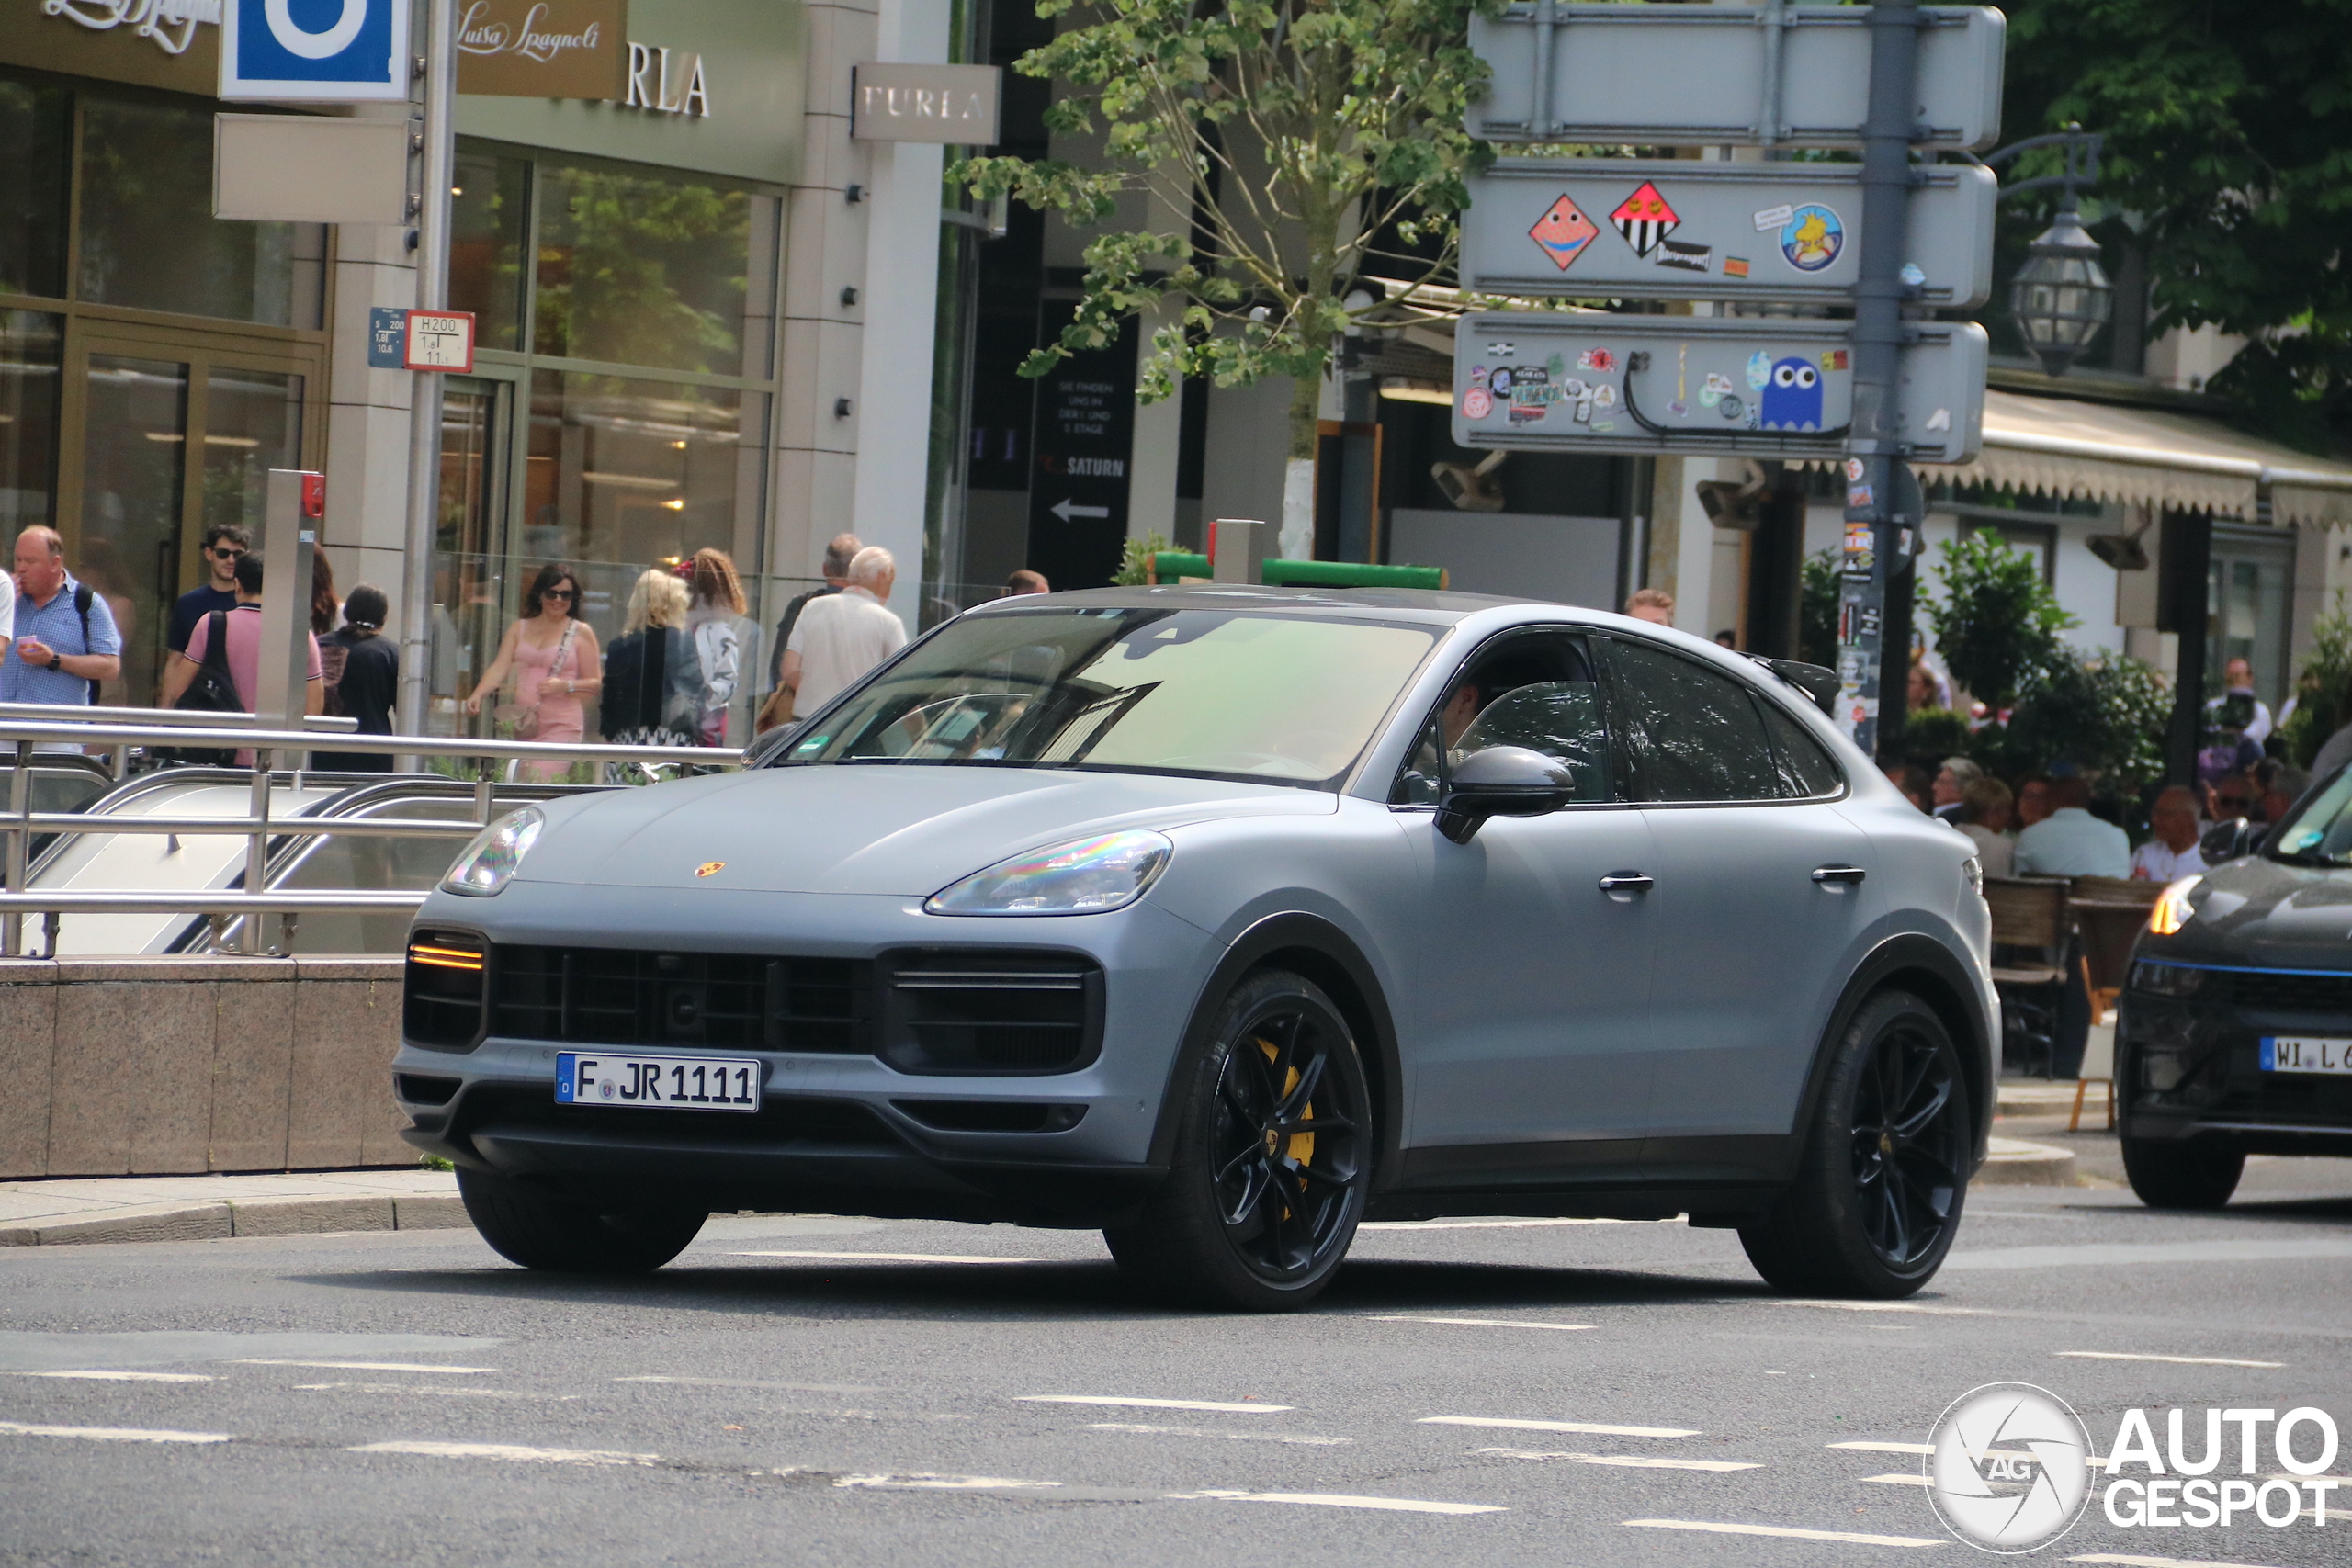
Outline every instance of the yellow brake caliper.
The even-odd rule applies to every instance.
[[[1293,1134],[1288,1140],[1286,1156],[1302,1164],[1311,1163],[1314,1155],[1315,1134],[1311,1133]],[[1300,1079],[1299,1070],[1293,1066],[1280,1092],[1285,1099]],[[1267,1040],[1260,1039],[1254,1042],[1264,1054],[1270,1064],[1279,1058],[1276,1047]],[[1305,1119],[1311,1122],[1314,1116],[1311,1099],[1305,1107]]]

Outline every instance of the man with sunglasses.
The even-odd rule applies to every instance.
[[[214,611],[227,612],[237,607],[236,565],[252,548],[251,536],[242,525],[217,523],[205,531],[201,554],[208,574],[206,582],[178,597],[172,608],[167,632],[167,648],[173,653],[185,653],[195,627]],[[174,661],[164,660],[167,671]]]

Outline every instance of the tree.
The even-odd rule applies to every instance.
[[[2173,704],[2169,684],[2153,666],[2121,654],[2106,653],[2086,658],[2065,651],[2030,672],[1997,748],[2019,773],[2047,769],[2053,761],[2065,761],[2097,775],[2104,792],[2130,801],[2165,773],[2164,740]]]
[[[2032,675],[2060,660],[2065,650],[2058,634],[2075,624],[2043,580],[2039,563],[2028,554],[2011,549],[1996,533],[1986,527],[1943,547],[1946,557],[1936,571],[1944,596],[1926,608],[1938,649],[1957,682],[1994,709],[2008,707]]]
[[[1294,378],[1282,531],[1293,547],[1309,524],[1320,385],[1332,340],[1354,315],[1340,297],[1387,233],[1439,257],[1419,264],[1430,275],[1450,262],[1467,174],[1487,152],[1464,130],[1464,108],[1482,88],[1487,70],[1466,46],[1467,17],[1503,0],[1098,0],[1081,21],[1015,62],[1014,70],[1063,85],[1046,123],[1061,134],[1103,133],[1103,167],[1003,156],[967,159],[951,173],[983,198],[1008,193],[1083,228],[1110,220],[1122,193],[1147,192],[1161,225],[1102,232],[1087,245],[1084,294],[1057,344],[1033,354],[1022,372],[1040,376],[1066,354],[1112,343],[1123,320],[1178,300],[1182,309],[1156,327],[1137,382],[1145,402],[1170,396],[1180,374],[1230,386],[1277,374]],[[1063,17],[1076,0],[1038,0],[1040,17]]]
[[[2132,225],[2150,260],[2154,332],[2211,323],[2253,340],[2209,389],[2231,399],[2267,434],[2317,449],[2352,438],[2352,0],[2273,0],[2233,6],[2206,0],[2009,0],[2005,128],[2011,138],[2060,129],[2071,119],[2106,136],[2097,201]]]

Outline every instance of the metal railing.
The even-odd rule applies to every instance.
[[[242,947],[248,953],[290,950],[292,922],[303,912],[386,912],[415,909],[426,895],[405,891],[270,892],[266,886],[269,843],[273,837],[333,835],[469,838],[493,820],[493,775],[498,762],[684,764],[705,769],[742,766],[743,750],[696,747],[573,744],[431,737],[358,735],[343,727],[353,721],[309,718],[300,729],[263,728],[248,716],[195,716],[164,710],[71,709],[0,704],[0,746],[15,753],[6,817],[0,817],[0,839],[6,839],[5,878],[0,878],[0,956],[22,956],[26,917],[42,917],[45,956],[55,957],[62,917],[70,913],[164,913],[209,916],[215,948],[231,916],[244,916]],[[250,810],[244,817],[120,817],[87,812],[35,812],[31,801],[32,775],[40,747],[107,748],[116,754],[115,777],[125,778],[129,749],[148,746],[252,750]],[[324,743],[339,753],[474,759],[473,811],[463,819],[272,817],[270,800],[277,757],[319,750]],[[31,840],[39,834],[235,835],[247,840],[243,891],[33,892],[27,886]]]

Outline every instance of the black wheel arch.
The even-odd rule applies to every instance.
[[[1182,1105],[1178,1087],[1208,1051],[1219,1005],[1246,976],[1263,968],[1294,971],[1321,987],[1346,1019],[1362,1056],[1378,1123],[1372,1191],[1389,1186],[1399,1170],[1403,1100],[1400,1051],[1393,1018],[1373,966],[1347,933],[1319,915],[1295,911],[1264,916],[1235,939],[1200,988],[1160,1096],[1148,1156],[1151,1167],[1165,1169],[1172,1159]]]
[[[1833,1010],[1814,1052],[1792,1134],[1792,1157],[1802,1158],[1802,1146],[1826,1086],[1833,1048],[1862,1006],[1881,991],[1900,990],[1915,995],[1939,1016],[1962,1056],[1972,1097],[1971,1177],[1984,1157],[1996,1107],[1989,1088],[1996,1078],[1994,1053],[1998,1047],[1974,998],[1977,990],[1960,959],[1935,939],[1914,932],[1888,937],[1858,964]]]

